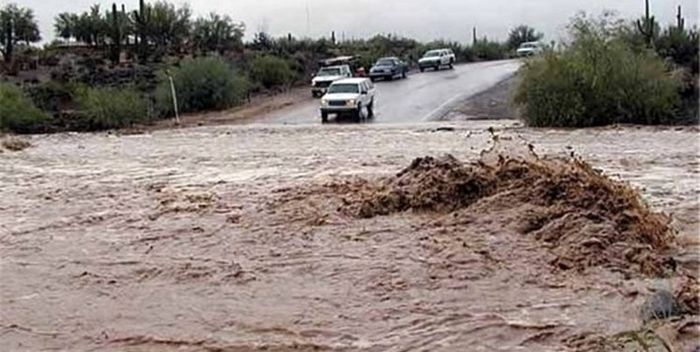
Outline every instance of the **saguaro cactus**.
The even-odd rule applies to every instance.
[[[637,27],[639,31],[644,37],[646,42],[648,46],[652,46],[654,39],[656,35],[656,31],[657,25],[655,17],[651,15],[650,11],[650,7],[649,0],[645,0],[645,16],[641,19],[636,21]]]
[[[677,14],[676,19],[677,17],[677,28],[682,31],[683,29],[684,31],[685,20],[682,16],[682,7],[680,4],[678,7]]]
[[[6,42],[2,44],[4,44],[5,48],[5,52],[4,54],[6,62],[11,63],[14,49],[13,32],[13,20],[10,15],[5,24],[5,28],[2,28],[3,31],[5,31],[5,36]]]
[[[477,37],[477,30],[475,25],[473,28],[473,45],[476,45],[478,40]]]
[[[122,37],[121,26],[120,15],[117,10],[117,6],[114,2],[112,5],[112,15],[111,32],[112,46],[111,59],[114,63],[118,63],[120,58]]]
[[[150,23],[151,17],[151,11],[150,7],[145,4],[144,0],[140,0],[139,7],[139,11],[134,11],[133,15],[136,29],[136,34],[135,38],[138,49],[138,54],[141,60],[146,60],[147,53],[148,47],[148,27]]]

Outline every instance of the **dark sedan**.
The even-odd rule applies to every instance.
[[[404,62],[398,58],[394,57],[386,57],[378,60],[374,66],[370,69],[369,77],[374,81],[380,78],[391,80],[395,77],[399,76],[405,79],[408,71],[408,65]]]

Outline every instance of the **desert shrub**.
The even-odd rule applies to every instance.
[[[178,106],[179,112],[190,112],[225,109],[241,103],[245,99],[248,88],[248,83],[246,79],[236,72],[220,57],[202,57],[204,58],[189,59],[180,63],[179,67],[174,67],[169,70],[177,93]],[[156,108],[160,117],[174,115],[170,82],[166,73],[162,73],[155,94]]]
[[[533,126],[583,127],[619,123],[633,123],[648,124],[673,123],[680,103],[678,91],[680,83],[672,75],[666,62],[651,51],[636,51],[617,38],[596,29],[596,23],[590,22],[588,27],[577,26],[572,43],[562,53],[550,53],[525,63],[519,72],[519,82],[514,100],[521,108],[523,116],[527,123]]]
[[[472,54],[476,59],[489,61],[490,60],[498,60],[505,59],[509,57],[509,50],[507,44],[502,43],[485,39],[478,41],[472,45],[471,50]]]
[[[24,89],[27,95],[39,109],[55,114],[60,112],[62,105],[72,100],[72,96],[74,92],[74,85],[59,82],[51,80],[52,81],[43,82],[38,84],[25,87]]]
[[[149,118],[149,106],[148,101],[144,98],[135,90],[127,88],[122,89],[112,88],[82,88],[76,93],[75,98],[79,111],[79,120],[74,122],[73,129],[84,130],[99,130],[126,127],[141,122],[146,122]]]
[[[35,106],[29,98],[25,96],[21,89],[13,85],[5,83],[0,83],[0,130],[12,131],[18,133],[33,133],[43,131],[50,118],[47,114]]]
[[[294,72],[287,61],[281,58],[267,55],[255,58],[251,64],[250,71],[250,75],[253,81],[267,89],[278,86],[282,86],[290,83],[294,80],[295,76]]]

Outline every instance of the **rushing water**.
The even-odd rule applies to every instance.
[[[278,203],[285,190],[354,175],[368,177],[396,172],[418,156],[450,153],[462,159],[474,158],[490,142],[489,121],[455,125],[453,131],[435,132],[436,124],[381,126],[211,127],[164,131],[141,135],[65,134],[31,137],[32,147],[24,151],[0,153],[0,344],[11,351],[61,350],[167,351],[346,350],[387,351],[562,351],[573,337],[595,334],[609,334],[639,327],[637,309],[650,289],[672,285],[674,279],[654,280],[598,270],[580,274],[549,271],[547,249],[509,229],[503,217],[474,218],[445,226],[442,216],[405,214],[362,220],[324,216],[325,202]],[[638,187],[654,208],[672,214],[683,249],[678,255],[682,267],[697,268],[698,200],[698,129],[645,128],[631,127],[579,130],[532,130],[505,121],[496,127],[502,139],[532,143],[540,155],[567,155],[574,152],[601,169]]]

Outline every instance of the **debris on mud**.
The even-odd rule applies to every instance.
[[[688,276],[685,276],[676,289],[675,294],[681,304],[686,310],[688,312],[695,315],[700,315],[700,284],[696,278]]]
[[[169,213],[195,213],[205,211],[211,208],[217,203],[218,199],[217,195],[213,193],[205,191],[196,192],[196,191],[163,186],[152,186],[149,190],[153,191],[158,204],[158,212],[152,216],[156,217]]]
[[[685,310],[672,293],[666,290],[660,290],[651,296],[642,306],[640,312],[640,319],[645,323],[654,320],[661,320],[680,316],[684,314]]]
[[[1,145],[6,149],[10,151],[21,151],[30,147],[31,147],[31,143],[27,140],[16,137],[9,137],[2,140]]]
[[[661,321],[651,322],[636,330],[626,331],[609,336],[591,335],[574,337],[568,341],[569,347],[576,351],[589,352],[629,352],[634,351],[657,352],[669,352],[682,351],[695,352],[700,350],[700,317],[696,315]]]
[[[355,190],[345,195],[345,211],[361,219],[407,211],[452,212],[461,209],[470,213],[486,216],[505,211],[512,213],[510,224],[503,224],[546,243],[557,256],[552,264],[563,270],[601,266],[610,267],[626,273],[629,269],[650,275],[659,275],[674,269],[673,260],[661,254],[672,245],[673,234],[669,226],[669,218],[663,214],[652,212],[641,198],[638,192],[625,183],[612,180],[580,159],[548,159],[499,156],[492,162],[483,157],[475,162],[466,164],[449,155],[440,158],[428,157],[415,159],[410,166],[393,176]]]

